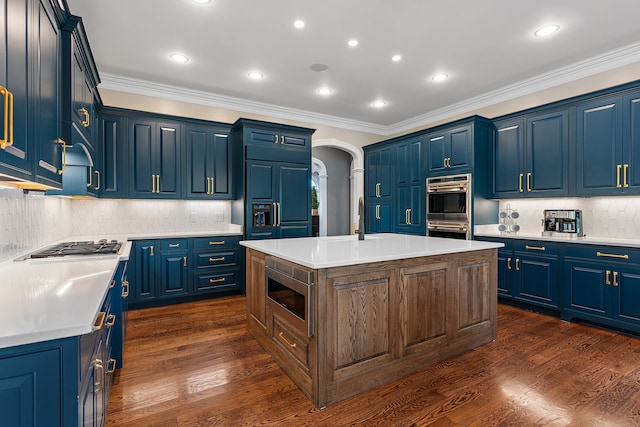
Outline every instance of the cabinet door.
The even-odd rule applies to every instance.
[[[545,196],[568,195],[568,115],[567,111],[562,111],[531,118],[527,120],[527,132],[525,156],[526,160],[526,168],[525,185],[527,193],[534,193],[538,197]]]
[[[557,270],[558,258],[533,257],[524,255],[522,253],[514,252],[515,259],[516,277],[514,293],[515,298],[521,300],[552,308],[558,308],[558,298],[557,294],[558,286]]]
[[[615,304],[613,308],[613,318],[617,320],[629,323],[634,325],[640,328],[640,269],[625,268],[623,269],[615,268],[618,273],[616,279],[613,283],[613,288],[615,293],[614,298]]]
[[[214,151],[206,128],[192,127],[187,127],[186,132],[187,159],[188,163],[187,170],[188,175],[187,190],[187,197],[208,198],[212,191],[208,165],[214,161]]]
[[[122,123],[122,119],[116,116],[102,115],[99,120],[98,145],[99,161],[98,166],[94,168],[94,177],[95,185],[101,197],[112,197],[117,198],[126,196],[126,168],[124,150],[125,150],[124,143]]]
[[[132,263],[135,267],[134,277],[130,285],[133,291],[134,301],[138,301],[152,299],[156,298],[155,273],[155,241],[135,241],[133,249],[133,259]]]
[[[307,135],[303,135],[287,132],[279,132],[280,138],[280,142],[284,147],[295,148],[308,148],[310,145],[310,137]]]
[[[232,199],[231,165],[230,148],[228,134],[214,131],[212,136],[213,142],[213,158],[209,165],[209,170],[208,174],[212,177],[213,198],[218,199]]]
[[[129,177],[129,195],[134,198],[143,198],[150,197],[155,190],[155,181],[154,177],[157,172],[153,168],[154,145],[153,141],[155,136],[155,125],[152,121],[134,120],[129,121],[129,139],[128,137],[130,170]]]
[[[471,167],[471,160],[472,148],[471,144],[472,138],[471,126],[467,126],[462,128],[454,129],[448,132],[449,145],[444,147],[449,151],[445,153],[448,157],[447,164],[449,170],[453,172],[457,173],[463,169],[467,169]]]
[[[576,192],[581,195],[609,195],[616,190],[616,186],[621,185],[619,171],[617,166],[622,164],[622,140],[621,136],[622,116],[620,98],[610,98],[577,107],[577,175]]]
[[[26,1],[10,0],[7,8],[7,1],[4,1],[0,17],[4,20],[0,24],[2,32],[3,49],[0,53],[0,59],[2,66],[0,70],[0,84],[13,94],[13,117],[12,126],[4,127],[5,120],[0,122],[3,140],[9,136],[11,128],[13,129],[13,144],[0,151],[0,171],[19,178],[33,180],[33,165],[35,157],[34,148],[29,142],[33,138],[30,133],[34,130],[29,127],[28,119],[29,97],[31,93],[30,83],[31,69],[34,65],[31,60],[29,49],[31,45],[31,18],[33,14],[33,1]],[[4,111],[4,98],[0,104],[3,117],[9,117],[9,111]]]
[[[393,174],[392,167],[392,147],[387,147],[380,150],[380,159],[377,173],[379,185],[379,197],[391,197],[393,184],[392,181]]]
[[[512,270],[514,262],[512,251],[502,250],[498,249],[497,264],[498,280],[497,287],[498,295],[513,298],[513,285]]]
[[[367,151],[365,159],[365,169],[366,183],[365,194],[367,198],[376,198],[378,194],[378,190],[377,186],[378,180],[378,169],[380,162],[380,155],[379,151],[376,150],[372,151]]]
[[[509,197],[519,196],[524,190],[522,157],[523,159],[524,133],[524,128],[522,120],[505,122],[496,124],[493,158],[493,196]]]
[[[379,222],[378,231],[382,233],[388,233],[393,232],[392,211],[392,207],[390,203],[381,203],[379,210]]]
[[[26,354],[0,358],[0,414],[2,414],[2,425],[20,427],[54,425],[63,425],[62,413],[63,401],[61,393],[63,388],[62,379],[61,349],[52,349]]]
[[[281,229],[281,237],[285,237],[285,234],[295,233],[296,237],[311,235],[311,171],[309,165],[287,164],[278,164],[278,181],[279,193],[278,212],[278,225]],[[297,229],[295,232],[291,228]]]
[[[59,142],[60,132],[60,68],[59,57],[60,35],[55,16],[47,0],[40,0],[36,2],[38,9],[37,17],[38,29],[38,38],[37,51],[38,65],[35,69],[35,80],[33,104],[30,109],[35,113],[31,116],[30,128],[35,130],[35,137],[33,141],[37,148],[37,159],[35,168],[38,181],[50,185],[61,186],[62,177],[59,172],[62,168],[62,146]]]
[[[375,200],[367,205],[367,215],[365,218],[365,228],[367,232],[372,233],[392,232],[393,228],[391,203],[376,203]]]
[[[623,174],[623,191],[631,193],[640,193],[640,92],[624,98],[624,122],[623,151],[624,155]],[[625,183],[629,187],[624,187]]]
[[[188,283],[187,250],[171,251],[169,252],[163,251],[160,256],[160,278],[161,282],[160,297],[168,297],[178,295],[183,295],[189,293]]]
[[[166,123],[159,123],[157,126],[157,139],[154,145],[154,168],[158,176],[156,192],[159,196],[166,198],[178,198],[181,196],[180,185],[181,162],[180,143],[180,129],[178,125]]]
[[[446,169],[446,164],[445,159],[447,155],[446,145],[449,144],[446,133],[427,136],[428,156],[429,167],[428,170],[429,173],[437,173]]]
[[[597,263],[581,261],[565,260],[564,264],[565,266],[564,285],[566,289],[566,296],[565,307],[577,311],[601,317],[609,317],[611,302],[611,293],[607,291],[607,287],[606,282],[611,280],[611,271],[607,276],[607,267]]]

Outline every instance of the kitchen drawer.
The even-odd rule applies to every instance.
[[[533,255],[549,255],[558,256],[558,249],[559,245],[555,243],[547,241],[527,240],[514,240],[512,246],[514,251],[517,251],[530,253]]]
[[[221,267],[225,267],[236,266],[238,263],[239,253],[239,249],[226,251],[210,252],[209,251],[195,254],[196,264],[196,268]]]
[[[232,248],[238,246],[242,236],[211,236],[213,237],[199,238],[193,238],[193,249],[199,249],[212,248],[210,249],[230,247]]]
[[[583,244],[567,244],[565,251],[565,256],[568,257],[581,258],[597,260],[604,262],[612,262],[628,264],[640,264],[640,250],[623,247],[609,246],[599,246]]]
[[[234,289],[240,287],[237,281],[238,275],[238,270],[233,270],[221,272],[216,270],[215,272],[205,271],[194,273],[194,286],[196,292],[219,291]]]
[[[172,250],[186,250],[188,247],[188,239],[164,239],[160,241],[161,251]]]
[[[309,368],[308,338],[303,337],[296,333],[292,327],[288,326],[286,322],[273,315],[272,318],[273,323],[272,328],[272,341],[279,347],[292,356],[307,369]]]

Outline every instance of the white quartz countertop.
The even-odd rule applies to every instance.
[[[640,248],[640,241],[633,239],[626,239],[607,237],[583,236],[585,237],[574,237],[570,235],[562,235],[544,236],[540,233],[519,233],[503,234],[498,231],[484,231],[474,233],[475,237],[486,237],[504,239],[510,239],[533,240],[567,243],[613,246],[636,248]]]
[[[241,245],[314,269],[328,268],[402,259],[480,250],[504,247],[499,243],[394,234],[370,234],[365,236],[365,241],[359,241],[357,235],[284,239],[252,240],[239,242]]]

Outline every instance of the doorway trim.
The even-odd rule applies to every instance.
[[[326,139],[312,139],[312,147],[331,147],[339,149],[350,154],[353,160],[351,174],[351,224],[358,224],[358,202],[360,197],[364,198],[364,151],[360,148],[341,140],[334,138]],[[322,214],[320,220],[322,224]]]
[[[317,171],[318,173],[318,182],[319,204],[318,208],[319,222],[319,236],[327,236],[327,216],[326,212],[327,200],[327,170],[323,161],[312,156],[312,174]]]

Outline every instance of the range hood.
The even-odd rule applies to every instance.
[[[49,190],[44,194],[48,195],[74,197],[80,198],[89,197],[93,198],[94,194],[89,194],[88,191],[90,184],[88,180],[92,172],[92,168],[94,164],[90,154],[85,145],[81,143],[76,143],[66,148],[66,166],[62,175],[62,190]]]

